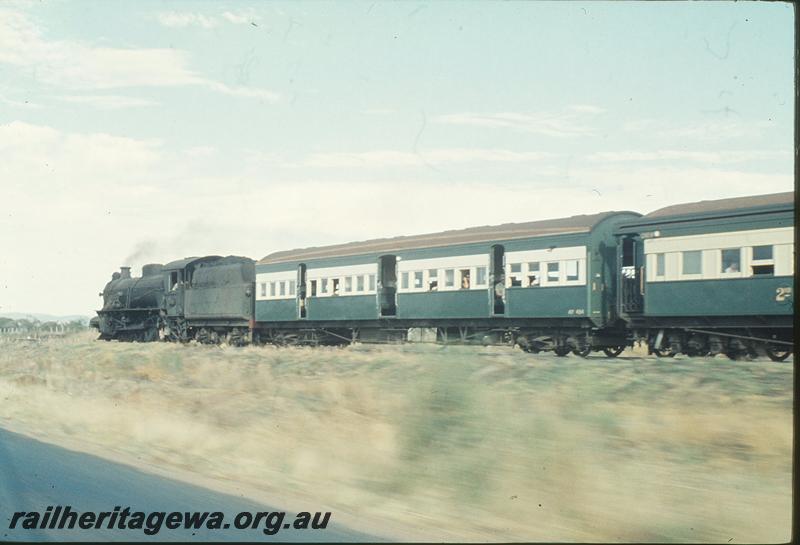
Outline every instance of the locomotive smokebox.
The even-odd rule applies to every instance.
[[[131,273],[130,275],[131,267],[121,267],[120,270],[120,278],[123,279],[127,279],[131,278]]]
[[[156,275],[162,272],[163,268],[163,264],[158,263],[149,264],[143,265],[142,270],[142,276],[145,277]]]

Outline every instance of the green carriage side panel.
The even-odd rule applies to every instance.
[[[747,316],[755,314],[760,315],[792,315],[794,311],[793,295],[794,279],[791,275],[776,277],[758,277],[727,279],[660,282],[647,283],[645,294],[645,306],[648,315],[669,317],[686,316]]]
[[[307,320],[373,320],[377,318],[377,300],[375,294],[367,294],[363,295],[334,296],[324,297],[307,298]]]
[[[296,299],[279,299],[275,300],[266,300],[256,301],[255,310],[256,321],[263,322],[276,322],[289,321],[297,319]]]
[[[463,290],[459,291],[428,292],[416,293],[398,293],[398,318],[409,319],[479,318],[486,318],[490,316],[489,298],[486,290]]]
[[[573,317],[580,318],[587,318],[589,310],[587,308],[586,286],[565,286],[561,287],[521,287],[507,288],[506,316],[513,318],[569,318]]]

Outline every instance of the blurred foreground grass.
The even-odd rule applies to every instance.
[[[317,510],[317,504],[410,528],[427,539],[557,541],[653,541],[776,542],[790,539],[793,364],[705,359],[661,360],[625,355],[619,359],[535,356],[503,347],[357,346],[346,348],[216,348],[193,345],[103,343],[89,333],[38,343],[0,343],[0,423],[54,439],[68,438],[151,462],[278,493],[288,491],[305,498],[304,509]]]

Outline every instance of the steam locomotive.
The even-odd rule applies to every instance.
[[[690,203],[667,207],[643,216],[635,212],[608,212],[551,220],[506,224],[276,252],[257,261],[241,256],[190,257],[169,263],[144,265],[141,277],[134,278],[124,266],[102,290],[103,304],[96,321],[101,340],[198,342],[202,343],[308,345],[406,341],[410,330],[423,332],[437,342],[516,344],[528,352],[552,351],[561,357],[571,352],[583,357],[597,350],[613,357],[638,340],[647,342],[650,352],[661,356],[725,354],[732,358],[765,354],[777,362],[786,359],[793,350],[794,224],[794,192]]]

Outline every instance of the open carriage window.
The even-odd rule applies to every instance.
[[[734,249],[723,249],[721,252],[721,273],[737,273],[741,271],[741,250],[738,248]]]
[[[438,269],[430,269],[428,272],[428,291],[436,291],[438,288]]]
[[[555,283],[559,281],[560,277],[560,266],[559,262],[551,262],[547,264],[547,279],[548,283]]]
[[[764,245],[762,246],[754,246],[752,249],[752,261],[751,266],[753,275],[774,275],[773,245]]]

